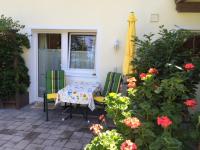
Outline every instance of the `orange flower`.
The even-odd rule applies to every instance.
[[[161,127],[166,128],[172,124],[172,121],[166,116],[160,116],[162,117],[157,117],[157,124],[163,126]]]
[[[135,82],[137,81],[135,77],[134,77],[127,79],[127,81],[128,83]]]
[[[197,100],[193,99],[189,99],[185,101],[184,104],[189,107],[194,108],[197,104]]]
[[[129,140],[127,140],[121,144],[120,150],[137,150],[137,145]]]
[[[105,115],[103,114],[99,116],[99,120],[103,122],[105,122]]]
[[[127,126],[133,129],[137,128],[142,125],[141,124],[141,123],[139,119],[135,117],[130,117],[125,119],[124,119],[123,123]]]
[[[148,73],[156,75],[157,73],[158,75],[158,70],[155,68],[150,68],[148,72]]]
[[[135,82],[131,82],[130,83],[129,82],[127,86],[129,87],[127,88],[136,88],[136,83]]]
[[[90,131],[94,132],[93,133],[93,134],[97,135],[102,132],[100,131],[103,130],[103,126],[102,126],[99,124],[94,124],[90,127]]]
[[[189,71],[194,69],[195,67],[195,65],[191,63],[188,63],[184,65],[185,70]]]

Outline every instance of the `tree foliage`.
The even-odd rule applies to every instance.
[[[3,15],[0,18],[0,71],[0,99],[6,99],[13,96],[17,93],[22,93],[26,92],[28,87],[29,87],[30,82],[29,80],[28,69],[25,65],[25,64],[24,60],[22,56],[23,50],[25,48],[30,48],[30,45],[27,34],[20,33],[20,30],[24,28],[24,26],[20,25],[18,21],[13,21],[13,19],[12,18],[8,18]]]

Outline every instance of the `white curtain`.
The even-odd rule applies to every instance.
[[[70,68],[85,69],[94,69],[95,55],[95,50],[96,36],[92,35],[92,36],[85,35],[87,36],[81,35],[73,35],[74,40],[70,40],[74,42],[70,44],[73,45],[79,45],[79,46],[71,48],[70,57]],[[86,47],[81,50],[82,49],[77,49],[80,47],[81,44],[81,47]]]

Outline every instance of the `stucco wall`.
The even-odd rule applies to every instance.
[[[164,25],[168,28],[174,28],[174,25],[190,29],[200,30],[200,13],[176,13],[174,0],[0,0],[0,14],[4,14],[18,20],[23,24],[26,25],[25,31],[31,34],[31,29],[35,27],[47,28],[66,27],[77,27],[88,28],[93,27],[98,29],[99,38],[98,42],[97,71],[99,81],[104,82],[107,71],[113,71],[116,66],[120,72],[122,64],[124,52],[127,27],[127,19],[130,11],[134,11],[137,18],[137,36],[142,37],[143,34],[151,32],[156,33],[158,30],[158,26]],[[33,73],[31,57],[32,48],[24,54],[27,64],[30,69],[31,80],[33,84],[34,80]],[[153,23],[150,22],[150,15],[153,13],[159,14],[159,22]],[[119,51],[115,52],[112,45],[117,38],[120,42],[120,47]],[[33,91],[32,84],[29,90]],[[31,97],[31,102],[36,99]]]

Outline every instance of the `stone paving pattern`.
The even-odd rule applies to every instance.
[[[35,109],[30,107],[30,105],[20,110],[10,109],[0,109],[0,150],[82,150],[86,144],[90,142],[92,135],[89,130],[89,126],[98,120],[95,118],[89,118],[90,122],[89,124],[82,116],[73,116],[73,118],[68,120],[62,121],[63,114],[61,109],[51,110],[49,112],[49,117],[50,121],[48,122],[45,121],[45,113],[40,109]]]

